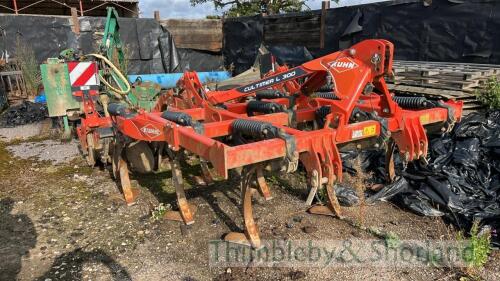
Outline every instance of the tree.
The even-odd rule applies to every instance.
[[[200,4],[212,2],[216,10],[228,9],[223,13],[228,17],[233,17],[253,15],[261,13],[274,14],[294,12],[298,12],[309,8],[306,4],[307,0],[190,0],[191,5],[194,6]]]

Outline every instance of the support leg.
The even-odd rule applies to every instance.
[[[66,140],[70,140],[71,138],[71,130],[69,126],[68,116],[66,115],[64,116],[63,117],[63,127],[64,131],[63,134],[62,139]]]

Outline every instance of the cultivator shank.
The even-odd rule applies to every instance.
[[[264,179],[264,170],[293,173],[301,163],[307,172],[311,191],[307,202],[311,203],[317,190],[326,189],[327,204],[314,206],[309,211],[316,214],[341,216],[342,212],[335,194],[334,185],[342,180],[342,163],[339,152],[342,147],[378,148],[387,150],[388,181],[394,179],[393,154],[397,150],[406,162],[426,158],[428,145],[426,130],[447,130],[460,118],[462,106],[459,102],[412,101],[403,99],[394,100],[385,83],[384,77],[392,72],[393,44],[384,40],[366,40],[350,48],[308,62],[294,68],[279,67],[260,81],[225,91],[206,91],[195,73],[186,73],[179,83],[179,91],[169,93],[169,108],[162,112],[133,111],[123,107],[110,113],[112,121],[119,134],[129,141],[144,141],[152,145],[163,144],[171,164],[179,211],[168,213],[166,218],[190,224],[194,222],[194,207],[188,204],[184,191],[178,156],[183,149],[201,158],[205,175],[210,174],[206,163],[210,163],[217,174],[227,179],[231,169],[242,168],[242,208],[245,224],[245,233],[229,233],[225,240],[260,247],[259,231],[252,214],[252,197],[256,190],[266,199],[273,198]]]

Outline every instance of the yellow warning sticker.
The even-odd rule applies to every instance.
[[[372,125],[370,126],[364,127],[363,130],[363,135],[364,137],[376,135],[376,125]]]
[[[428,114],[423,114],[425,115],[421,115],[419,118],[422,125],[430,123],[430,115]]]

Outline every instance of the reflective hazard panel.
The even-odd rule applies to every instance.
[[[368,137],[376,135],[376,125],[372,125],[365,127],[362,129],[357,130],[353,130],[352,133],[351,138],[353,139],[365,137]]]
[[[424,125],[430,123],[430,118],[429,114],[423,114],[425,115],[421,115],[419,118],[422,125]]]
[[[363,130],[363,136],[366,137],[376,135],[376,125],[372,125],[370,126],[364,127]]]

